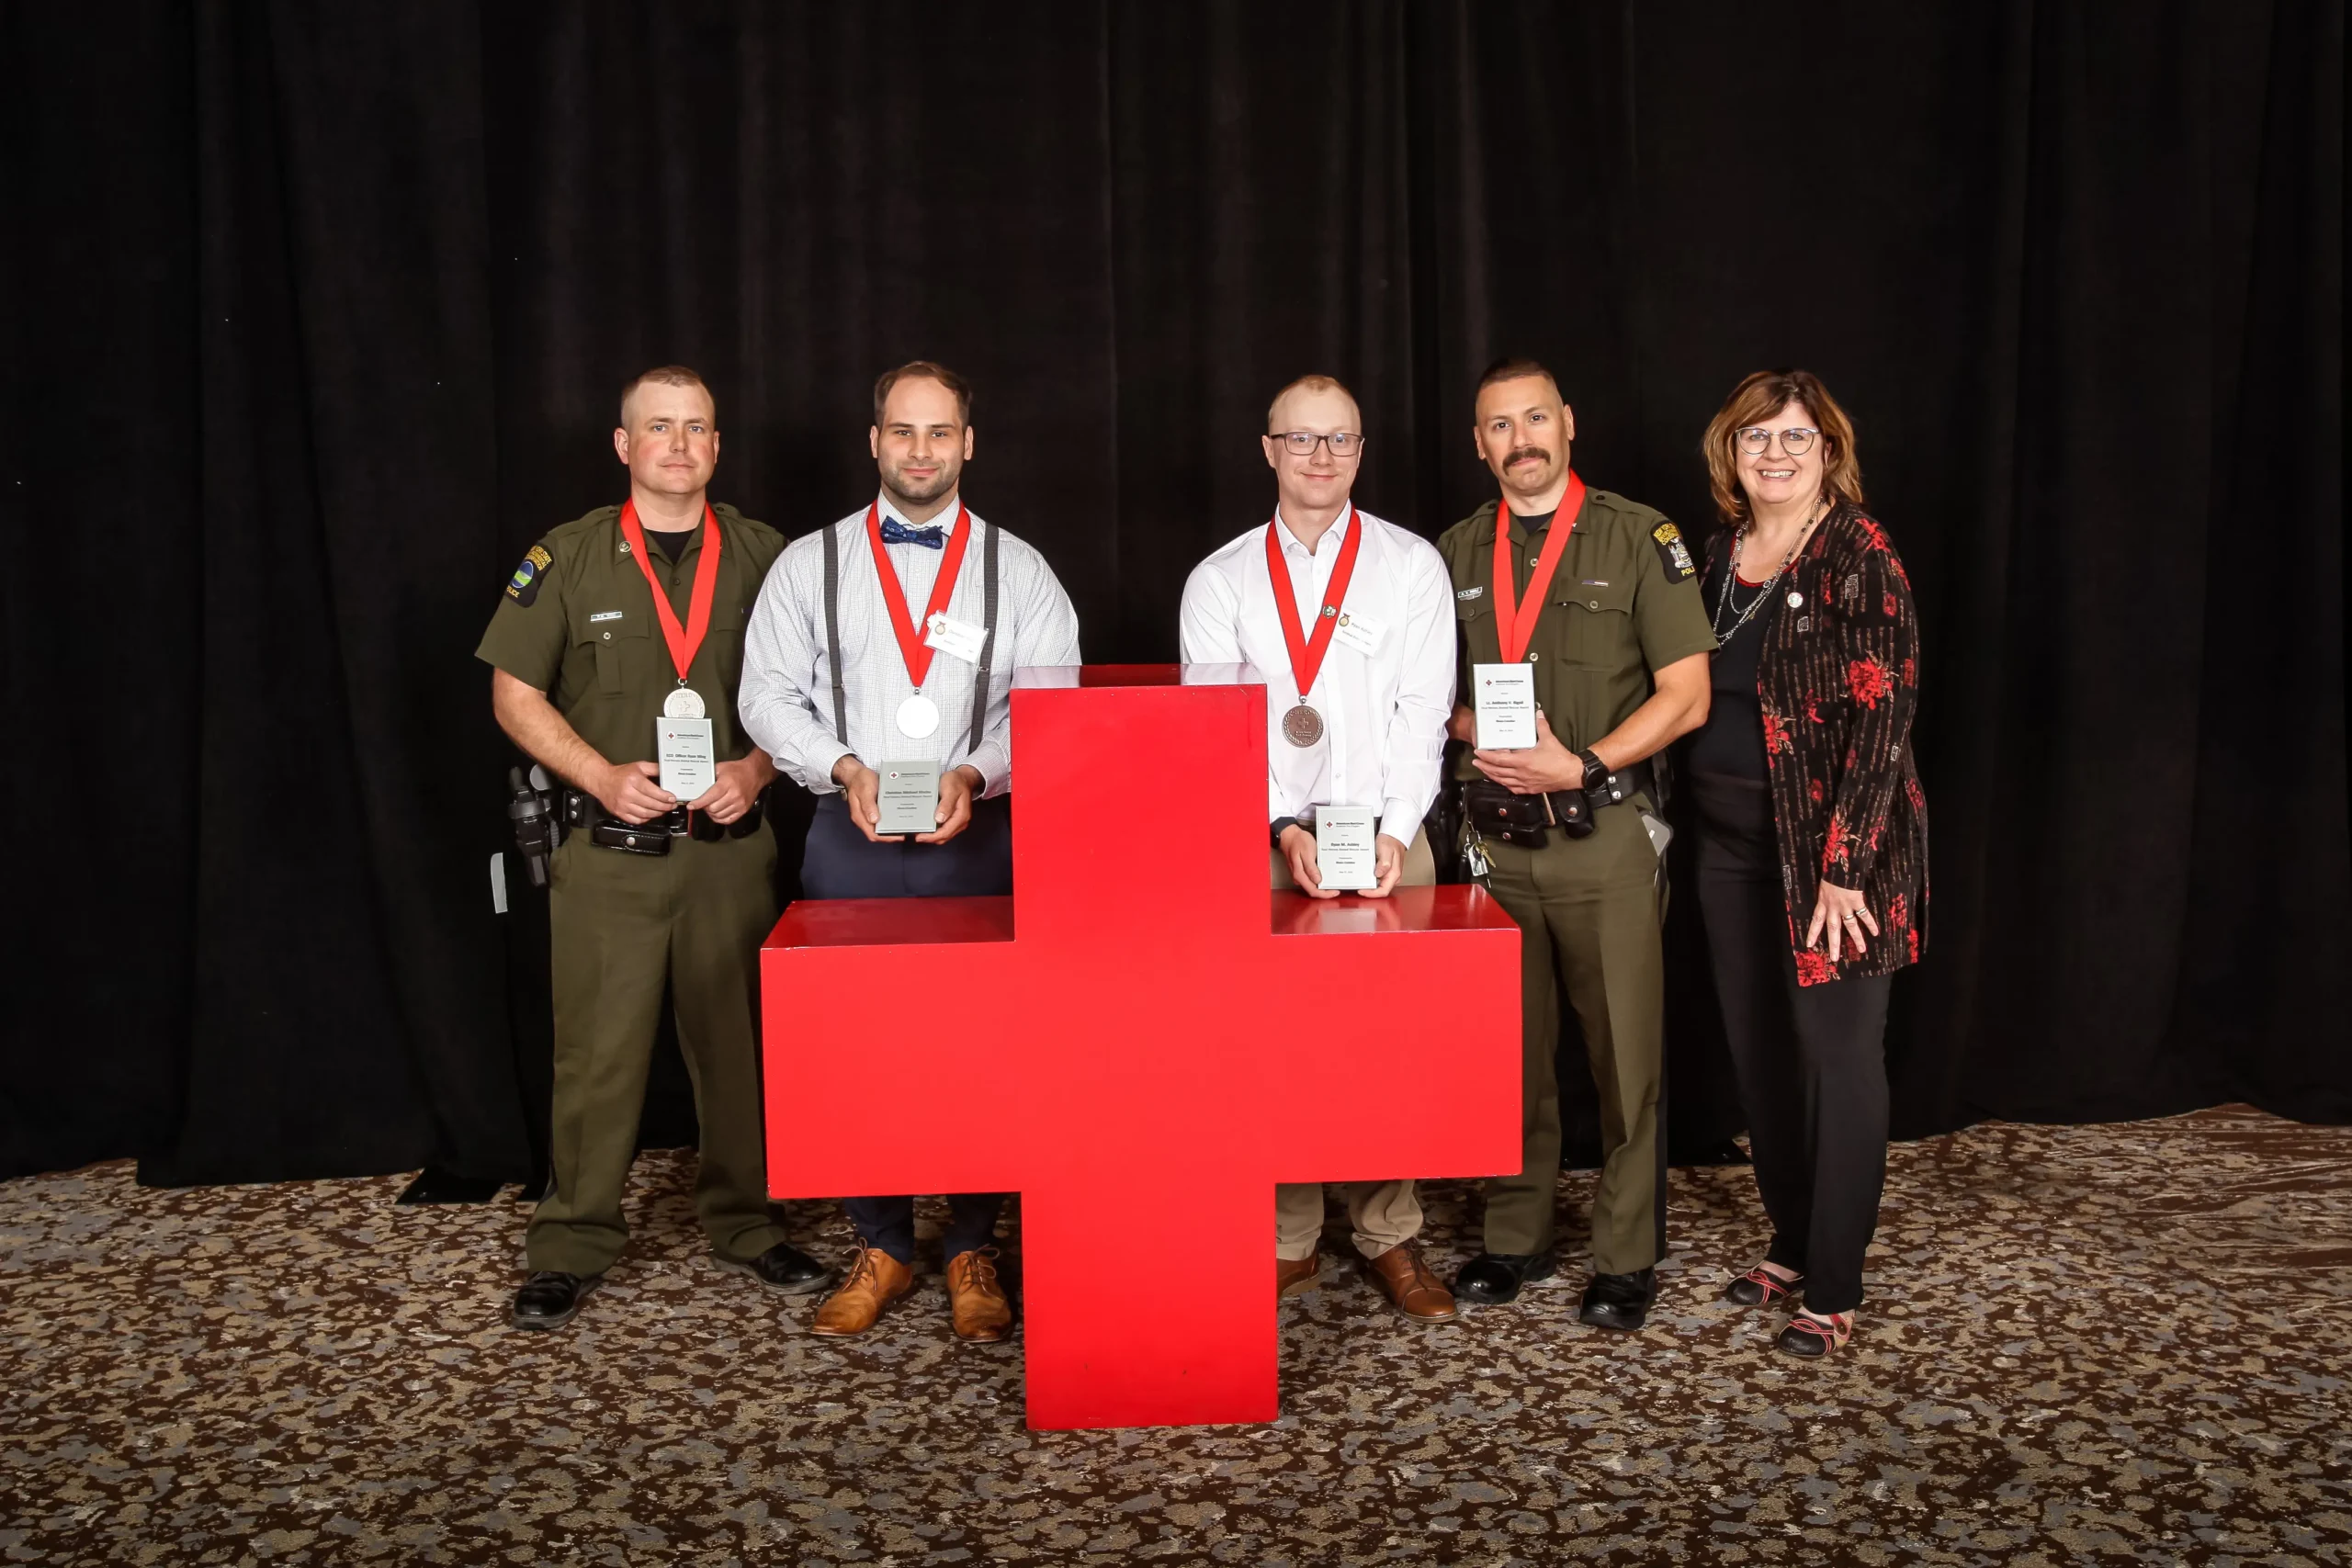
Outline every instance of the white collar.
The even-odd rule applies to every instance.
[[[1311,558],[1316,552],[1308,548],[1292,531],[1288,524],[1283,517],[1278,504],[1274,519],[1279,539],[1284,551]],[[1355,522],[1356,511],[1351,500],[1344,505],[1340,515],[1317,541],[1317,550],[1323,538],[1343,543],[1347,529]]]

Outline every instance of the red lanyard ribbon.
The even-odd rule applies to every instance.
[[[664,585],[658,580],[649,557],[647,541],[632,500],[625,503],[619,519],[622,532],[651,592],[661,627],[681,685],[687,683],[690,670],[709,626],[721,551],[721,536],[713,512],[707,502],[704,538],[690,596],[688,622],[682,628]]]
[[[866,523],[869,543],[882,595],[902,653],[910,683],[920,692],[936,651],[923,642],[918,626],[911,621],[904,591],[886,550],[882,536],[878,499],[870,505]],[[923,618],[926,626],[931,617],[944,611],[950,601],[971,529],[968,510],[958,499],[958,509]]]
[[[1342,543],[1310,641],[1300,624],[1294,582],[1278,536],[1281,530],[1279,520],[1270,522],[1265,538],[1269,574],[1301,703],[1311,690],[1330,643],[1363,537],[1363,527],[1351,510],[1341,521],[1353,523]]]
[[[1493,589],[1501,661],[1512,664],[1522,660],[1544,607],[1545,594],[1585,500],[1585,485],[1571,469],[1567,489],[1555,513],[1527,586],[1527,613],[1521,620],[1514,593],[1509,525],[1511,517],[1507,496],[1498,500]]]

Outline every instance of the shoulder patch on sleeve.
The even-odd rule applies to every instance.
[[[538,592],[543,574],[552,566],[552,558],[544,547],[535,544],[529,550],[506,584],[504,592],[509,598],[526,608],[533,604]]]
[[[1662,522],[1651,530],[1651,536],[1657,547],[1668,581],[1676,582],[1686,581],[1696,573],[1690,552],[1677,525],[1670,522]]]

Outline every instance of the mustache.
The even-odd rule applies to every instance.
[[[1509,466],[1523,458],[1531,457],[1547,461],[1553,455],[1549,450],[1539,446],[1530,445],[1513,449],[1505,458],[1505,465]]]

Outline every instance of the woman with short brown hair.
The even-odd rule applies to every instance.
[[[1747,1113],[1758,1187],[1775,1234],[1761,1262],[1726,1287],[1725,1299],[1749,1306],[1804,1297],[1776,1344],[1797,1356],[1821,1357],[1849,1340],[1883,1179],[1889,1103],[1883,1039],[1892,973],[1919,958],[1926,932],[1926,808],[1908,743],[1918,682],[1917,620],[1907,577],[1882,525],[1865,512],[1852,423],[1815,377],[1799,369],[1747,376],[1709,425],[1703,444],[1715,502],[1725,526],[1709,548],[1702,592],[1718,636],[1710,714],[1684,759],[1697,820],[1699,899],[1727,1036]]]

